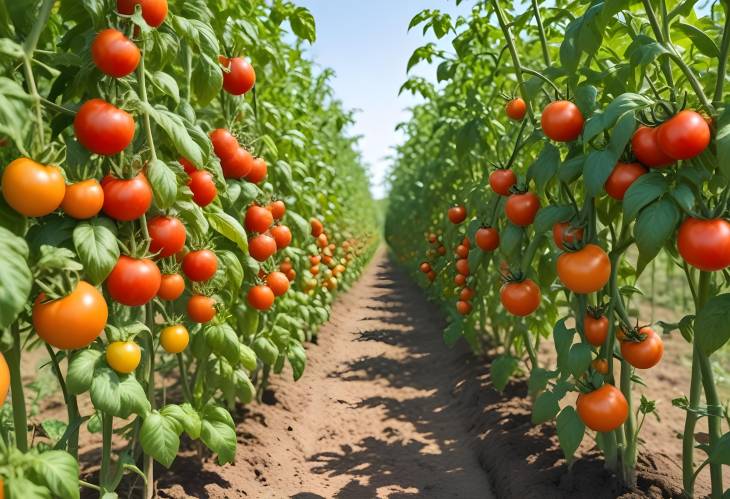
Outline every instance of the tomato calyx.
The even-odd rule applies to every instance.
[[[641,343],[650,335],[645,332],[642,332],[643,329],[650,327],[650,324],[639,325],[637,320],[637,325],[632,327],[624,327],[623,324],[620,328],[621,334],[620,342]]]
[[[527,275],[523,272],[521,270],[513,271],[509,269],[500,274],[503,284],[519,283],[523,282],[527,279]]]
[[[594,306],[590,305],[586,307],[586,314],[595,319],[601,319],[605,314],[606,306],[603,304]]]

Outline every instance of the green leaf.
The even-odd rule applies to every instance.
[[[166,210],[173,206],[177,198],[178,190],[177,178],[173,170],[160,160],[152,160],[148,163],[146,172],[153,191],[155,204],[162,210]]]
[[[99,367],[94,372],[94,377],[91,385],[90,392],[91,400],[95,408],[100,411],[116,415],[120,412],[121,403],[119,389],[120,380],[116,372],[107,367]]]
[[[626,191],[623,202],[624,213],[627,223],[635,219],[640,210],[660,197],[668,190],[668,183],[664,176],[658,172],[654,171],[643,175],[636,179]]]
[[[253,350],[255,351],[258,358],[262,360],[263,363],[270,366],[274,365],[279,354],[278,348],[276,346],[270,339],[260,335],[254,342],[252,346]]]
[[[617,156],[612,152],[608,150],[592,151],[585,160],[584,169],[584,180],[586,192],[588,196],[594,197],[603,192],[605,183],[616,164]]]
[[[103,355],[101,351],[90,349],[85,349],[77,352],[72,356],[68,370],[66,381],[68,391],[74,395],[78,395],[86,391],[91,387],[94,376],[94,370],[99,360]]]
[[[516,255],[520,248],[522,243],[524,233],[524,229],[508,222],[504,229],[500,235],[500,251],[507,257],[514,255]]]
[[[133,374],[122,375],[119,387],[120,407],[120,411],[117,415],[122,418],[126,419],[130,414],[134,413],[144,417],[151,411],[151,406],[146,394],[145,390]]]
[[[202,106],[209,104],[221,91],[223,83],[223,72],[217,60],[205,54],[198,54],[196,58],[196,63],[193,68],[191,83],[192,89],[197,99],[198,103]]]
[[[568,359],[570,371],[575,378],[580,378],[587,370],[591,363],[592,351],[591,346],[587,343],[577,343],[572,345],[569,351]]]
[[[530,396],[534,396],[541,392],[546,388],[548,381],[556,376],[557,372],[544,369],[539,367],[535,367],[530,372],[530,376],[528,382],[528,392]]]
[[[710,454],[709,459],[711,464],[717,464],[730,465],[730,433],[726,433],[720,438],[710,450]]]
[[[151,74],[149,72],[150,80],[154,86],[173,99],[176,104],[180,102],[180,94],[179,87],[176,80],[170,75],[161,71],[157,71]]]
[[[240,357],[239,348],[239,342],[236,333],[231,326],[226,323],[210,325],[205,328],[205,338],[207,343],[213,352],[225,358],[235,366],[238,362]]]
[[[25,240],[15,235],[4,227],[0,227],[0,269],[1,278],[0,283],[0,328],[6,328],[15,321],[18,315],[24,308],[29,299],[33,278],[27,262],[29,250]]]
[[[87,275],[92,283],[96,285],[102,283],[113,269],[119,259],[120,253],[116,235],[116,226],[111,220],[104,218],[96,218],[77,225],[73,232],[73,239],[76,251]]]
[[[565,319],[562,319],[557,322],[553,330],[553,338],[558,358],[558,365],[562,372],[568,371],[569,367],[569,352],[576,332],[575,329],[568,329],[565,324]]]
[[[499,391],[503,391],[512,375],[513,375],[517,368],[519,363],[519,358],[508,355],[502,355],[493,360],[490,367],[491,380],[494,387]]]
[[[254,372],[257,367],[257,359],[256,354],[253,349],[246,345],[242,344],[239,345],[240,351],[240,365],[246,369],[250,372]]]
[[[80,495],[80,491],[78,483],[79,471],[79,467],[77,462],[71,455],[64,451],[56,450],[53,450],[40,453],[34,461],[31,470],[31,475],[36,483],[41,483],[45,484],[54,496],[71,499],[77,499]],[[25,497],[31,497],[26,494]]]
[[[610,128],[615,124],[619,117],[623,115],[627,112],[651,105],[652,101],[642,95],[633,93],[624,93],[615,98],[603,111],[597,111],[592,117],[587,120],[583,133],[583,141],[588,142],[606,129]]]
[[[192,162],[197,167],[202,168],[206,162],[202,151],[200,147],[190,136],[183,118],[172,112],[160,107],[154,107],[141,101],[139,104],[143,111],[147,112],[159,127],[163,129],[179,154]]]
[[[256,390],[250,379],[246,373],[239,369],[239,370],[234,371],[234,384],[236,389],[236,393],[239,400],[245,404],[251,403],[253,401]]]
[[[226,238],[235,243],[242,252],[248,253],[248,245],[246,232],[243,226],[233,217],[222,211],[209,211],[206,214],[211,227],[217,232]]]
[[[298,241],[305,241],[310,235],[310,223],[303,217],[297,213],[289,210],[286,215],[287,219],[290,224],[289,226],[292,231],[293,238]]]
[[[574,214],[574,209],[568,205],[548,205],[548,206],[541,207],[536,216],[534,224],[535,232],[539,234],[552,230],[553,225],[557,223],[569,221]]]
[[[702,30],[695,26],[681,22],[674,23],[674,25],[689,38],[693,46],[697,48],[701,53],[711,58],[716,59],[720,57],[720,52],[715,42]]]
[[[556,419],[556,428],[560,446],[568,462],[572,461],[575,453],[582,442],[585,432],[585,426],[575,410],[572,406],[565,406]]]
[[[302,345],[295,341],[290,343],[287,353],[287,357],[292,368],[294,381],[297,381],[303,375],[306,365],[307,358],[306,356],[306,352]]]
[[[140,432],[140,442],[145,453],[153,458],[167,468],[169,468],[178,453],[180,442],[179,434],[176,428],[178,424],[174,418],[162,416],[159,412],[155,411],[149,414],[144,420]]]
[[[207,405],[204,409],[201,415],[202,422],[201,433],[201,439],[206,446],[214,452],[218,454],[218,464],[232,463],[235,459],[237,443],[234,421],[231,419],[230,413],[221,407],[211,405]]]
[[[527,174],[528,183],[532,179],[535,183],[539,192],[543,192],[547,184],[554,176],[557,173],[560,162],[560,153],[557,147],[547,142],[536,159],[529,168]]]
[[[716,136],[717,154],[717,163],[720,170],[726,179],[730,179],[730,106],[727,105],[717,121],[717,132]]]
[[[450,348],[454,346],[463,335],[463,321],[459,318],[460,319],[453,320],[445,329],[443,333],[443,340],[446,345]]]
[[[550,420],[556,416],[560,410],[559,403],[560,397],[551,391],[544,391],[538,395],[533,404],[531,421],[533,425],[541,424]]]
[[[698,345],[705,354],[709,355],[721,348],[730,338],[730,294],[726,293],[711,298],[703,307],[696,316],[694,323],[694,335]]]
[[[290,14],[289,18],[290,24],[295,35],[302,39],[306,40],[312,43],[316,40],[316,26],[314,17],[309,10],[303,7],[298,7]]]
[[[637,275],[642,273],[647,264],[656,257],[661,249],[672,237],[680,220],[680,212],[676,205],[668,199],[662,199],[645,207],[640,213],[634,228],[634,234],[639,253],[639,257],[637,265]]]

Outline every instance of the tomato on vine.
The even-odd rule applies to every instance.
[[[266,285],[271,289],[275,296],[282,296],[288,291],[289,287],[289,280],[284,273],[276,271],[268,274],[266,278]]]
[[[508,281],[501,287],[500,296],[501,303],[508,312],[516,316],[527,316],[533,313],[539,307],[541,298],[540,288],[535,282],[530,279],[525,279],[521,281]]]
[[[321,221],[317,220],[319,219],[312,218],[310,221],[311,233],[311,235],[315,238],[319,237],[323,232],[324,231],[324,227]]]
[[[472,312],[472,307],[471,303],[467,302],[468,301],[458,300],[456,306],[457,312],[461,315],[467,315]]]
[[[242,95],[248,92],[254,87],[256,80],[256,74],[252,65],[242,57],[227,58],[220,55],[219,60],[220,64],[225,68],[223,72],[223,87],[225,91],[233,95]]]
[[[492,251],[499,247],[500,239],[497,229],[492,227],[482,227],[475,232],[475,239],[476,245],[483,251],[487,252]]]
[[[127,15],[133,14],[136,5],[141,5],[142,12],[142,16],[149,26],[156,28],[162,25],[168,13],[168,0],[117,0],[117,11],[122,14]]]
[[[253,205],[247,209],[244,222],[245,228],[247,232],[254,232],[263,233],[269,230],[275,220],[270,210],[258,205]]]
[[[583,227],[573,227],[570,222],[560,222],[553,225],[552,231],[553,239],[558,248],[562,250],[566,249],[565,244],[574,245],[583,240],[584,232]]]
[[[647,169],[639,163],[628,163],[618,162],[614,167],[611,173],[605,183],[604,187],[608,195],[614,199],[619,200],[623,200],[626,192],[631,185],[641,176],[647,173]]]
[[[668,156],[676,160],[683,160],[690,159],[698,155],[706,149],[710,142],[711,134],[709,125],[703,116],[693,110],[682,110],[657,128],[657,142],[662,151]]]
[[[663,168],[673,163],[675,160],[664,152],[658,143],[657,128],[644,126],[640,126],[633,134],[631,141],[633,153],[640,162],[645,165],[654,168]]]
[[[649,327],[643,327],[631,335],[628,335],[621,343],[620,349],[622,357],[630,364],[634,367],[640,369],[648,369],[657,365],[663,356],[664,348],[663,341],[655,331]]]
[[[502,168],[498,168],[489,175],[489,183],[493,191],[502,196],[508,196],[511,194],[510,190],[517,182],[517,178],[514,172],[510,169]]]
[[[164,258],[176,254],[182,250],[186,241],[186,229],[182,222],[176,217],[162,215],[153,218],[148,221],[148,230],[150,237],[150,252],[158,254],[159,257]]]
[[[46,166],[26,158],[20,158],[11,162],[4,170],[2,176],[2,194],[8,204],[17,212],[29,217],[40,217],[50,214],[60,206],[64,198],[66,190],[65,182],[60,168],[52,165]]]
[[[454,224],[459,224],[463,222],[466,218],[467,214],[465,207],[462,205],[458,205],[452,207],[448,209],[447,215],[449,220]]]
[[[261,263],[266,260],[276,253],[277,249],[276,239],[267,234],[260,234],[249,239],[249,255]]]
[[[249,291],[247,297],[248,303],[255,309],[261,311],[266,311],[270,309],[274,303],[275,297],[274,292],[268,286],[262,285],[255,285]]]
[[[206,281],[212,278],[215,274],[218,268],[217,257],[213,251],[206,249],[191,251],[184,256],[182,262],[182,269],[185,274],[191,281],[198,282]]]
[[[74,120],[74,129],[78,141],[91,152],[101,155],[115,155],[124,150],[131,142],[135,133],[135,122],[130,114],[101,99],[96,98],[85,102],[78,111]]]
[[[504,210],[507,217],[512,224],[522,227],[531,225],[534,221],[536,215],[540,208],[540,201],[537,195],[531,192],[517,193],[510,195],[506,202]]]
[[[470,272],[468,260],[466,258],[462,258],[458,260],[457,259],[455,266],[457,273],[462,274],[460,275],[468,276]]]
[[[203,295],[192,295],[188,301],[186,308],[187,314],[191,321],[198,323],[206,323],[211,321],[216,315],[216,301],[211,297]]]
[[[701,219],[689,217],[680,226],[677,237],[677,247],[680,254],[685,261],[694,267],[704,271],[717,271],[722,270],[730,266],[730,222],[724,219]]]
[[[129,221],[136,220],[146,213],[152,204],[153,194],[151,187],[144,174],[141,172],[131,179],[122,179],[111,176],[107,176],[102,180],[101,184],[104,194],[103,210],[106,215],[116,220],[123,221]]]
[[[128,75],[135,71],[141,59],[141,54],[139,48],[120,31],[113,29],[106,29],[97,34],[91,46],[92,57],[96,66],[104,73],[115,78],[120,78]]]
[[[240,179],[246,177],[252,171],[254,158],[247,150],[242,147],[238,147],[233,154],[229,156],[225,156],[221,158],[221,166],[225,178],[232,179]]]
[[[176,273],[164,274],[161,277],[160,287],[157,294],[160,299],[167,301],[173,301],[178,299],[183,293],[185,289],[185,282],[182,276]]]
[[[542,114],[541,119],[542,130],[547,137],[558,142],[571,142],[577,139],[582,132],[585,120],[580,110],[574,103],[565,100],[553,101],[545,107]]]
[[[100,183],[95,179],[89,179],[67,185],[61,208],[65,213],[75,219],[82,220],[93,218],[102,210],[104,202],[104,192]]]
[[[255,158],[252,163],[250,172],[245,176],[246,180],[252,183],[257,184],[261,183],[267,176],[267,164],[263,158]]]
[[[289,246],[292,240],[292,235],[290,229],[286,226],[282,225],[278,225],[273,227],[270,232],[276,243],[277,250],[281,250]]]
[[[216,155],[222,161],[229,160],[237,153],[240,148],[238,141],[228,130],[219,128],[212,131],[210,134],[211,141]]]
[[[603,315],[596,317],[590,313],[586,313],[584,317],[584,331],[586,339],[591,345],[598,347],[602,346],[605,342],[608,336],[609,324],[608,318]]]
[[[562,253],[557,260],[557,271],[560,281],[571,291],[578,294],[586,294],[598,291],[608,283],[611,272],[611,262],[605,251],[600,247],[594,244],[588,244],[577,251]]]
[[[419,268],[421,272],[425,274],[429,273],[432,269],[431,265],[427,262],[422,262]]]
[[[161,274],[156,264],[152,260],[144,258],[134,258],[122,255],[106,280],[106,286],[110,296],[119,303],[129,306],[141,306],[147,303],[157,295],[161,284]]]
[[[286,204],[281,200],[276,200],[272,202],[268,205],[269,212],[270,210],[275,221],[281,220],[284,216],[286,212]]]
[[[204,207],[210,204],[215,198],[217,194],[217,189],[214,182],[213,177],[210,173],[204,170],[198,170],[190,174],[188,184],[193,194],[193,201],[200,206]]]
[[[591,363],[591,365],[595,371],[599,373],[604,375],[609,372],[609,365],[607,360],[603,358],[595,358]]]
[[[621,391],[614,386],[609,384],[604,384],[598,389],[588,393],[583,393],[579,395],[576,403],[577,412],[580,418],[587,427],[595,431],[602,432],[609,432],[615,430],[625,422],[628,416],[629,410],[627,401]]]
[[[116,341],[107,345],[105,355],[107,363],[113,370],[121,374],[128,374],[134,372],[141,362],[141,350],[138,344],[133,341]]]
[[[171,325],[163,328],[160,334],[160,344],[167,353],[175,354],[183,352],[189,343],[189,332],[183,325],[178,324],[176,325]]]
[[[505,106],[505,111],[508,117],[513,120],[518,121],[523,120],[526,114],[527,108],[525,101],[520,97],[509,100]]]

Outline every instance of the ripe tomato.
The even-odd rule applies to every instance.
[[[141,59],[141,54],[139,48],[121,32],[114,29],[107,29],[98,33],[92,44],[91,49],[92,57],[95,64],[103,73],[116,78],[120,78],[128,75],[135,71]]]
[[[461,205],[455,206],[448,209],[448,217],[450,221],[454,224],[459,224],[463,222],[466,218],[467,214],[465,207]]]
[[[155,28],[160,26],[164,21],[168,12],[168,4],[167,0],[117,0],[117,11],[122,14],[127,15],[133,14],[137,4],[141,5],[142,11],[142,15],[147,24]]]
[[[316,238],[321,234],[323,233],[324,229],[324,227],[322,223],[318,219],[312,218],[310,221],[311,231],[311,235],[315,238]]]
[[[286,226],[282,225],[278,225],[273,227],[270,232],[276,243],[277,251],[288,247],[292,240],[292,235],[290,229]]]
[[[185,283],[183,278],[180,274],[174,273],[172,274],[163,274],[161,277],[161,283],[157,295],[160,299],[168,301],[173,301],[179,298],[185,290]]]
[[[286,272],[286,275],[289,281],[292,282],[296,279],[297,274],[295,270],[293,269],[291,269]]]
[[[659,126],[656,133],[659,146],[664,153],[675,160],[684,160],[692,158],[700,154],[709,145],[711,133],[710,128],[703,116],[693,110],[683,110]]]
[[[602,358],[598,358],[591,361],[591,365],[595,371],[599,373],[604,375],[608,373],[609,369],[608,361]]]
[[[659,146],[656,128],[640,126],[632,136],[632,149],[637,159],[645,165],[655,168],[663,168],[673,163],[673,159],[664,152]]]
[[[438,254],[442,256],[446,254],[446,248],[442,245],[437,248],[437,250]]]
[[[469,249],[465,246],[461,244],[457,246],[455,253],[459,258],[466,258],[468,257]]]
[[[33,305],[32,320],[35,331],[47,343],[57,348],[67,350],[85,348],[99,336],[106,326],[108,315],[108,309],[107,304],[101,292],[90,284],[84,281],[79,281],[74,291],[62,298],[43,303],[43,295],[39,296]]]
[[[508,219],[515,225],[523,227],[532,224],[540,207],[540,202],[538,196],[530,191],[522,194],[512,194],[507,200],[505,207],[505,213]]]
[[[461,315],[467,315],[471,312],[472,308],[472,307],[471,303],[467,302],[468,301],[458,300],[456,306],[457,312]]]
[[[559,249],[565,250],[565,244],[573,245],[577,242],[582,240],[584,235],[584,230],[582,227],[576,228],[571,226],[570,222],[560,222],[553,225],[552,231],[554,240]]]
[[[520,282],[513,281],[505,283],[500,290],[500,296],[501,302],[505,309],[512,314],[518,316],[526,316],[531,314],[539,307],[541,298],[541,293],[539,288],[535,282],[530,279],[526,279]]]
[[[207,249],[192,251],[185,255],[182,262],[182,269],[186,276],[192,281],[199,282],[206,281],[212,278],[216,272],[218,267],[216,254],[212,251]]]
[[[82,220],[91,218],[95,216],[101,211],[104,201],[104,193],[102,187],[96,179],[88,179],[67,186],[61,206],[62,210],[68,215],[75,219]]]
[[[187,159],[183,157],[180,157],[178,161],[182,165],[184,170],[188,175],[193,172],[198,170],[197,169],[194,164]]]
[[[140,218],[151,207],[153,196],[152,190],[144,174],[140,172],[133,179],[121,179],[110,176],[105,177],[101,183],[104,193],[104,197],[103,210],[106,215],[116,220],[123,221],[131,221]]]
[[[500,241],[498,230],[492,227],[482,227],[475,232],[475,239],[476,245],[483,251],[492,251],[499,247]]]
[[[604,344],[608,335],[609,323],[607,317],[603,316],[596,318],[589,314],[586,314],[584,318],[584,331],[586,339],[591,345],[598,347]]]
[[[492,172],[489,177],[489,183],[493,191],[502,196],[510,196],[510,189],[516,184],[517,180],[516,176],[512,170],[508,169],[497,169]]]
[[[223,161],[232,158],[237,152],[240,147],[237,140],[228,130],[219,128],[212,131],[210,134],[211,141],[216,155]]]
[[[463,258],[456,261],[455,267],[458,273],[462,275],[467,276],[469,275],[469,267],[468,260],[464,258]]]
[[[319,273],[319,265],[315,265],[310,268],[310,273],[314,276],[318,275]]]
[[[161,273],[157,266],[152,260],[144,258],[138,259],[122,255],[106,280],[107,289],[113,300],[128,306],[140,306],[146,304],[156,296],[161,284]]]
[[[253,205],[247,209],[245,217],[245,227],[247,232],[253,232],[264,233],[270,228],[273,223],[273,215],[269,210],[261,206]]]
[[[458,286],[460,287],[465,285],[466,281],[466,276],[462,274],[458,273],[454,278],[454,283]]]
[[[541,118],[541,123],[544,134],[552,140],[560,142],[570,142],[575,140],[579,137],[584,125],[584,118],[578,107],[570,101],[561,100],[550,103],[544,109]]]
[[[609,384],[605,384],[593,392],[580,394],[577,399],[576,408],[579,416],[585,425],[591,429],[601,432],[609,432],[614,430],[623,424],[628,416],[628,404],[622,392],[614,386]]]
[[[166,352],[176,354],[184,351],[189,343],[189,332],[182,324],[164,327],[160,334],[160,344]]]
[[[505,109],[507,116],[511,119],[516,121],[520,121],[524,119],[526,113],[527,107],[525,102],[522,98],[518,97],[507,102]]]
[[[275,239],[267,234],[260,234],[249,239],[249,255],[261,263],[276,253],[277,247]]]
[[[430,282],[432,282],[434,281],[436,277],[436,274],[433,270],[427,273],[427,277]]]
[[[323,249],[327,247],[328,243],[327,235],[323,233],[318,236],[316,241],[318,246]]]
[[[284,216],[286,212],[286,206],[284,202],[280,200],[276,200],[269,204],[268,208],[271,212],[275,220],[281,220]]]
[[[432,244],[436,243],[438,240],[438,238],[436,234],[432,233],[428,235],[428,241]]]
[[[203,295],[193,295],[189,300],[186,307],[187,313],[191,321],[198,323],[206,323],[210,321],[215,317],[216,313],[215,305],[216,303],[213,298]]]
[[[0,406],[2,406],[6,400],[10,385],[10,374],[9,367],[4,356],[0,352]],[[0,487],[2,487],[1,483]]]
[[[83,104],[77,113],[74,122],[75,134],[79,142],[91,152],[102,155],[114,155],[124,150],[132,141],[135,131],[135,122],[130,114],[101,99],[91,99]]]
[[[253,157],[247,150],[242,147],[238,147],[231,156],[222,158],[221,161],[222,170],[225,178],[234,179],[240,179],[245,177],[250,173],[253,166]]]
[[[276,271],[270,273],[266,278],[266,285],[271,289],[275,296],[281,296],[287,292],[289,288],[289,281],[285,274],[281,272]]]
[[[321,260],[321,256],[319,255],[312,255],[308,258],[310,259],[310,264],[313,266],[319,264]]]
[[[619,162],[615,166],[605,183],[604,187],[608,195],[614,199],[619,200],[623,200],[626,192],[631,185],[641,176],[647,173],[647,169],[639,163],[623,163]]]
[[[135,371],[141,361],[141,350],[138,344],[132,341],[116,341],[109,344],[106,348],[106,360],[108,365],[115,371],[122,374],[127,374]]]
[[[557,271],[560,281],[570,290],[578,294],[585,294],[595,292],[603,288],[609,280],[611,272],[611,265],[609,257],[603,249],[594,244],[589,244],[575,252],[564,253],[557,258]]]
[[[188,184],[193,194],[193,201],[200,206],[204,207],[208,205],[213,201],[217,194],[217,189],[213,180],[213,176],[209,172],[202,170],[198,170],[190,174]]]
[[[227,69],[223,71],[223,87],[225,91],[233,95],[242,95],[248,92],[254,87],[256,79],[255,71],[252,65],[242,57],[227,58],[221,55],[219,58],[219,63]]]
[[[11,162],[4,170],[2,176],[2,193],[8,204],[16,211],[26,216],[37,217],[48,215],[59,207],[63,201],[66,189],[65,182],[60,168],[56,166],[45,166],[26,158],[20,158]]]
[[[460,291],[459,298],[460,300],[468,302],[474,297],[475,293],[473,289],[466,287]]]
[[[638,342],[627,339],[621,342],[621,354],[624,359],[635,368],[642,369],[648,369],[658,364],[663,355],[664,348],[662,339],[649,327],[642,327],[639,332],[644,335],[646,335],[644,339]]]
[[[248,293],[247,298],[248,302],[253,308],[261,311],[265,311],[270,309],[274,302],[275,298],[274,292],[268,286],[258,285],[251,288]]]
[[[255,184],[259,184],[266,178],[267,174],[267,165],[264,159],[260,158],[253,159],[251,171],[245,178],[250,182]]]
[[[730,266],[730,222],[723,219],[712,219],[706,220],[689,217],[681,224],[677,238],[677,246],[680,254],[687,263],[701,270],[708,271],[718,271]]]
[[[178,218],[170,216],[157,216],[148,221],[148,230],[150,237],[150,252],[157,253],[159,257],[164,258],[175,254],[179,252],[183,249],[186,239],[186,233],[185,226]]]

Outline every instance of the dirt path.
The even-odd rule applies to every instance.
[[[455,382],[464,376],[464,350],[448,351],[442,341],[443,319],[411,281],[392,266],[384,250],[379,251],[359,282],[335,304],[331,321],[320,331],[318,344],[308,346],[309,362],[304,377],[295,384],[283,375],[276,378],[265,405],[255,406],[240,427],[237,465],[221,468],[212,484],[201,474],[197,490],[186,490],[182,485],[161,483],[161,497],[233,497],[314,499],[319,497],[366,498],[377,497],[492,498],[487,476],[478,461],[478,450],[467,445],[475,439],[469,434],[467,410],[452,395]]]

